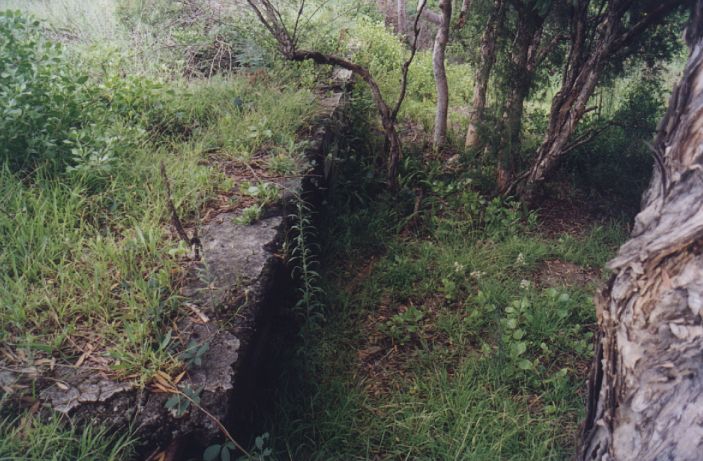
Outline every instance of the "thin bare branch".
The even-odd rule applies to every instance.
[[[317,6],[312,12],[312,13],[308,15],[301,27],[303,30],[309,25],[311,21],[325,6],[331,2],[331,0],[327,0],[325,1],[319,2]],[[334,22],[337,18],[343,14],[344,13],[340,13],[340,15],[334,19],[330,20],[330,22]]]
[[[411,52],[410,56],[403,65],[402,72],[402,81],[400,94],[395,106],[391,114],[391,119],[395,121],[404,100],[407,90],[407,81],[409,68],[416,54],[417,50],[418,39],[420,34],[419,20],[426,6],[426,0],[420,0],[417,13],[414,21],[413,28],[414,37],[411,47]]]
[[[193,244],[192,239],[190,238],[185,230],[179,217],[173,201],[172,196],[169,178],[168,178],[163,160],[160,164],[160,171],[166,192],[167,205],[171,214],[171,221],[179,236],[186,244],[191,245]]]
[[[303,14],[305,6],[306,1],[302,0],[300,6],[300,7],[296,16],[295,22],[293,30],[292,39],[294,46],[297,46],[298,38],[297,34],[298,30],[299,22]]]
[[[205,409],[197,402],[193,400],[190,396],[183,392],[179,390],[178,395],[185,398],[192,405],[204,413],[218,428],[223,435],[238,449],[248,458],[251,458],[251,454],[238,443],[233,437],[223,424],[213,415]]]
[[[298,38],[304,5],[299,8],[295,29],[295,39],[291,36],[283,24],[283,20],[279,10],[274,7],[271,0],[246,0],[257,16],[278,43],[280,51],[286,59],[293,61],[302,61],[311,60],[317,64],[337,66],[349,70],[367,83],[370,89],[373,101],[380,115],[385,136],[389,158],[387,163],[390,186],[394,191],[397,187],[397,176],[399,161],[402,153],[400,140],[395,126],[398,113],[406,94],[408,71],[417,51],[417,44],[420,31],[419,21],[427,0],[420,0],[419,10],[414,22],[414,37],[410,56],[403,66],[401,91],[393,110],[387,104],[377,83],[368,69],[340,56],[312,50],[298,50]]]
[[[609,122],[599,127],[590,129],[575,139],[563,149],[562,153],[565,154],[593,140],[597,136],[611,126],[616,124]]]
[[[268,21],[262,12],[256,4],[254,0],[246,0],[258,18],[259,20],[272,35],[273,37],[277,37],[277,33],[273,27]]]

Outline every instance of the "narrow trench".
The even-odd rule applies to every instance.
[[[298,283],[293,278],[291,265],[281,261],[276,267],[268,291],[268,296],[262,307],[262,318],[257,322],[260,327],[250,345],[247,354],[236,373],[235,389],[228,417],[224,424],[235,440],[246,449],[254,446],[255,438],[270,431],[269,423],[275,416],[275,397],[282,379],[282,374],[289,368],[290,354],[299,344],[299,331],[302,323],[296,316],[294,308],[299,298]],[[201,460],[204,450],[208,447],[200,443],[193,436],[188,440],[180,441],[177,460]],[[243,453],[233,453],[233,459],[238,459]]]
[[[251,351],[238,374],[247,380],[238,382],[238,392],[234,397],[227,426],[231,428],[233,437],[246,448],[254,446],[256,437],[271,432],[271,422],[275,420],[277,396],[281,393],[295,391],[289,387],[303,384],[287,375],[293,371],[296,353],[302,345],[301,330],[305,324],[295,307],[300,298],[300,282],[294,278],[292,265],[282,263],[278,268],[272,284],[276,289],[272,291],[265,310],[270,314],[262,324],[263,328],[257,334]],[[307,192],[306,201],[312,204],[312,210],[322,210],[322,194]],[[324,224],[320,219],[315,219],[315,229]],[[323,211],[317,211],[312,214],[319,217]],[[317,249],[319,241],[310,242]]]
[[[262,309],[263,315],[258,323],[261,327],[253,340],[248,353],[236,374],[238,378],[228,419],[224,423],[234,439],[246,449],[254,447],[256,437],[271,432],[277,416],[276,405],[282,395],[297,393],[305,384],[304,380],[297,372],[300,348],[307,342],[303,336],[305,320],[295,308],[300,298],[300,282],[293,277],[293,264],[281,261],[275,268],[267,298]],[[313,231],[306,237],[311,248],[315,248],[315,260],[324,260],[318,249],[324,247],[325,232],[323,227],[335,218],[334,204],[326,203],[330,198],[329,189],[334,185],[317,183],[325,174],[325,158],[318,158],[315,171],[302,182],[303,200],[308,206]],[[358,159],[366,157],[368,139],[365,144],[355,145],[355,140],[363,141],[365,137],[357,135],[360,128],[365,129],[366,123],[353,120],[335,124],[330,130],[323,155],[334,157],[341,151]],[[201,460],[206,446],[197,442],[195,436],[179,442],[177,460]],[[344,172],[331,173],[332,181],[339,179],[346,180]],[[234,453],[232,459],[237,459],[243,453]],[[289,228],[287,238],[291,240],[292,234]],[[293,210],[286,210],[284,215],[289,215]],[[295,223],[289,218],[288,227]]]
[[[273,396],[283,363],[278,357],[279,352],[293,346],[296,340],[297,328],[292,309],[296,302],[296,287],[288,268],[283,262],[277,269],[272,281],[277,290],[270,290],[271,295],[265,303],[266,318],[260,320],[261,327],[250,345],[250,352],[245,358],[237,372],[237,379],[228,418],[223,423],[235,440],[246,449],[253,446],[256,437],[268,431],[267,424],[275,410]],[[198,440],[197,434],[193,434],[185,439],[173,441],[167,452],[171,451],[175,455],[171,458],[175,461],[200,461],[207,446]],[[237,459],[244,454],[240,452],[232,454],[233,459]],[[224,439],[216,443],[224,443]]]

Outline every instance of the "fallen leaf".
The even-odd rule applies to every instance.
[[[198,318],[202,324],[207,323],[210,321],[209,317],[202,312],[198,307],[191,303],[185,303],[186,307],[188,307]]]
[[[86,349],[76,362],[74,365],[76,367],[80,367],[85,361],[92,353],[95,347],[91,344],[89,342],[86,346]]]
[[[359,360],[364,361],[368,359],[370,357],[382,351],[384,349],[378,346],[372,346],[365,349],[363,349],[357,352],[357,357],[358,355]]]
[[[174,378],[173,382],[176,384],[178,384],[186,374],[186,371],[184,370],[178,375]]]

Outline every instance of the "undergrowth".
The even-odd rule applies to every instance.
[[[199,226],[211,211],[238,211],[241,226],[257,220],[280,193],[282,182],[305,168],[299,134],[317,110],[311,85],[326,74],[309,63],[284,64],[248,22],[200,7],[208,2],[32,0],[0,0],[1,5],[23,8],[50,20],[41,24],[18,13],[0,13],[0,225],[0,344],[10,366],[36,376],[55,361],[70,366],[83,360],[105,372],[143,386],[159,371],[173,372],[205,352],[176,356],[170,348],[170,322],[179,316],[179,295],[189,250],[168,231],[169,212],[158,165],[163,161],[172,185],[174,204],[187,227]],[[390,197],[373,168],[381,163],[368,91],[358,84],[352,92],[355,131],[348,133],[348,145],[331,164],[337,175],[324,208],[317,251],[310,212],[301,202],[293,216],[292,261],[301,284],[297,313],[304,323],[297,348],[287,349],[268,437],[254,442],[260,457],[286,459],[564,459],[573,453],[594,324],[591,294],[605,274],[600,270],[625,236],[621,222],[599,223],[581,233],[544,237],[539,214],[525,214],[516,203],[483,196],[493,165],[471,164],[472,153],[456,150],[464,173],[447,172],[447,158],[425,156],[420,145],[433,120],[434,90],[430,52],[420,51],[410,71],[408,98],[401,112],[403,129],[421,141],[406,148],[399,195]],[[368,4],[340,1],[356,12],[352,27],[340,26],[333,8],[321,1],[319,15],[301,40],[313,48],[344,53],[370,68],[387,97],[397,91],[398,69],[407,52],[401,39],[387,30]],[[31,417],[0,423],[0,459],[124,459],[133,441],[98,430],[79,432],[53,422],[40,424]],[[453,108],[468,103],[472,71],[466,63],[447,66]],[[640,116],[632,107],[657,106],[645,87],[635,89],[618,114],[628,123]],[[530,140],[544,121],[542,101],[532,101],[524,130]],[[544,275],[555,261],[580,275],[555,282]],[[31,399],[38,390],[29,382],[11,388]],[[632,135],[612,129],[619,146],[630,146]],[[208,456],[229,456],[229,445],[210,446]],[[461,126],[466,114],[453,110],[452,123]],[[615,157],[619,150],[607,145],[602,156]],[[458,130],[450,130],[450,142],[463,137]],[[160,33],[168,20],[179,26]],[[607,170],[611,157],[597,167]]]
[[[157,371],[170,372],[183,365],[170,349],[160,346],[182,304],[178,293],[189,251],[169,230],[170,213],[159,165],[163,162],[170,180],[175,207],[186,226],[200,226],[208,209],[235,210],[253,204],[262,208],[276,201],[280,192],[272,177],[297,174],[305,166],[296,133],[315,115],[316,105],[312,90],[282,81],[276,73],[233,75],[204,80],[164,79],[160,76],[125,76],[124,61],[107,57],[98,68],[82,68],[82,61],[46,37],[42,24],[17,12],[0,12],[0,98],[3,113],[0,138],[0,234],[4,242],[0,253],[0,341],[13,369],[40,364],[38,374],[54,360],[73,365],[87,350],[90,365],[143,387]]]
[[[305,325],[305,334],[280,379],[275,414],[268,423],[278,459],[510,459],[521,460],[566,459],[574,452],[578,425],[583,415],[586,372],[591,360],[595,316],[590,294],[605,276],[601,268],[625,236],[621,223],[599,223],[581,233],[543,237],[539,213],[525,214],[513,203],[486,199],[475,190],[470,177],[446,175],[427,158],[421,171],[413,170],[411,161],[403,173],[407,189],[396,198],[377,192],[376,181],[363,157],[353,150],[339,160],[339,172],[323,215],[320,280],[324,320]],[[554,282],[544,275],[553,261],[568,265],[582,276]],[[419,212],[413,212],[415,196],[408,191],[419,188],[424,191]]]

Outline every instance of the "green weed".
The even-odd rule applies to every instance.
[[[381,325],[380,329],[397,343],[402,345],[411,340],[418,331],[420,326],[420,322],[424,317],[424,313],[413,305],[402,312],[393,316],[388,321]]]

